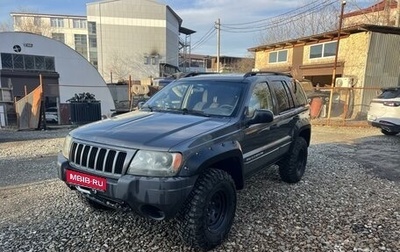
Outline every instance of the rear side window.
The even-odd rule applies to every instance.
[[[287,84],[286,83],[279,81],[273,81],[272,83],[272,87],[276,96],[277,103],[277,107],[278,113],[285,111],[291,108],[291,103],[293,103],[293,101],[290,101],[291,97],[288,93],[287,89],[289,88],[285,86]]]
[[[292,82],[294,97],[296,105],[297,106],[303,106],[307,104],[307,97],[301,85],[298,81],[293,81],[295,82]]]
[[[388,99],[400,97],[400,88],[396,89],[389,89],[383,90],[382,94],[381,94],[376,98],[387,99]]]

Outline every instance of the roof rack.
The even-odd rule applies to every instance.
[[[201,75],[215,74],[219,74],[215,72],[188,72],[190,73],[185,73],[181,76],[179,77],[182,78],[191,77]]]
[[[255,72],[248,72],[242,77],[246,78],[251,76],[262,75],[282,75],[292,78],[292,75],[287,73],[280,72],[268,71],[259,71]]]

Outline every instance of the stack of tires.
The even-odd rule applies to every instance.
[[[70,103],[70,120],[72,124],[77,125],[81,125],[100,120],[101,118],[101,102],[95,99],[93,94],[83,93],[78,95],[77,94],[72,98],[68,100]]]

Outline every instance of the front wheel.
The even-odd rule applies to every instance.
[[[301,137],[297,137],[294,142],[291,148],[289,153],[278,163],[279,167],[279,173],[282,180],[288,183],[295,183],[299,181],[302,177],[305,171],[306,166],[307,162],[308,151],[308,147],[307,143],[305,139]]]
[[[384,129],[382,129],[381,132],[385,135],[392,136],[397,134],[400,132],[396,132],[388,131]]]
[[[236,209],[236,190],[235,185],[230,175],[224,171],[215,169],[209,169],[199,177],[197,182],[186,203],[178,216],[178,230],[183,240],[189,245],[198,249],[209,250],[222,243],[229,232],[232,225]]]

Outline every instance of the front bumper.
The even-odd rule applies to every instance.
[[[68,161],[60,153],[58,156],[58,177],[62,180],[72,189],[78,189],[90,199],[94,200],[99,203],[103,203],[107,205],[126,205],[139,214],[146,217],[159,220],[164,219],[168,219],[174,217],[179,210],[194,186],[197,176],[187,177],[169,177],[165,178],[155,177],[145,177],[130,175],[123,175],[118,178],[112,178],[102,175],[91,173],[85,170],[76,169],[69,165]],[[73,185],[66,183],[66,170],[72,170],[91,175],[101,176],[107,180],[107,187],[105,192],[94,190]]]

